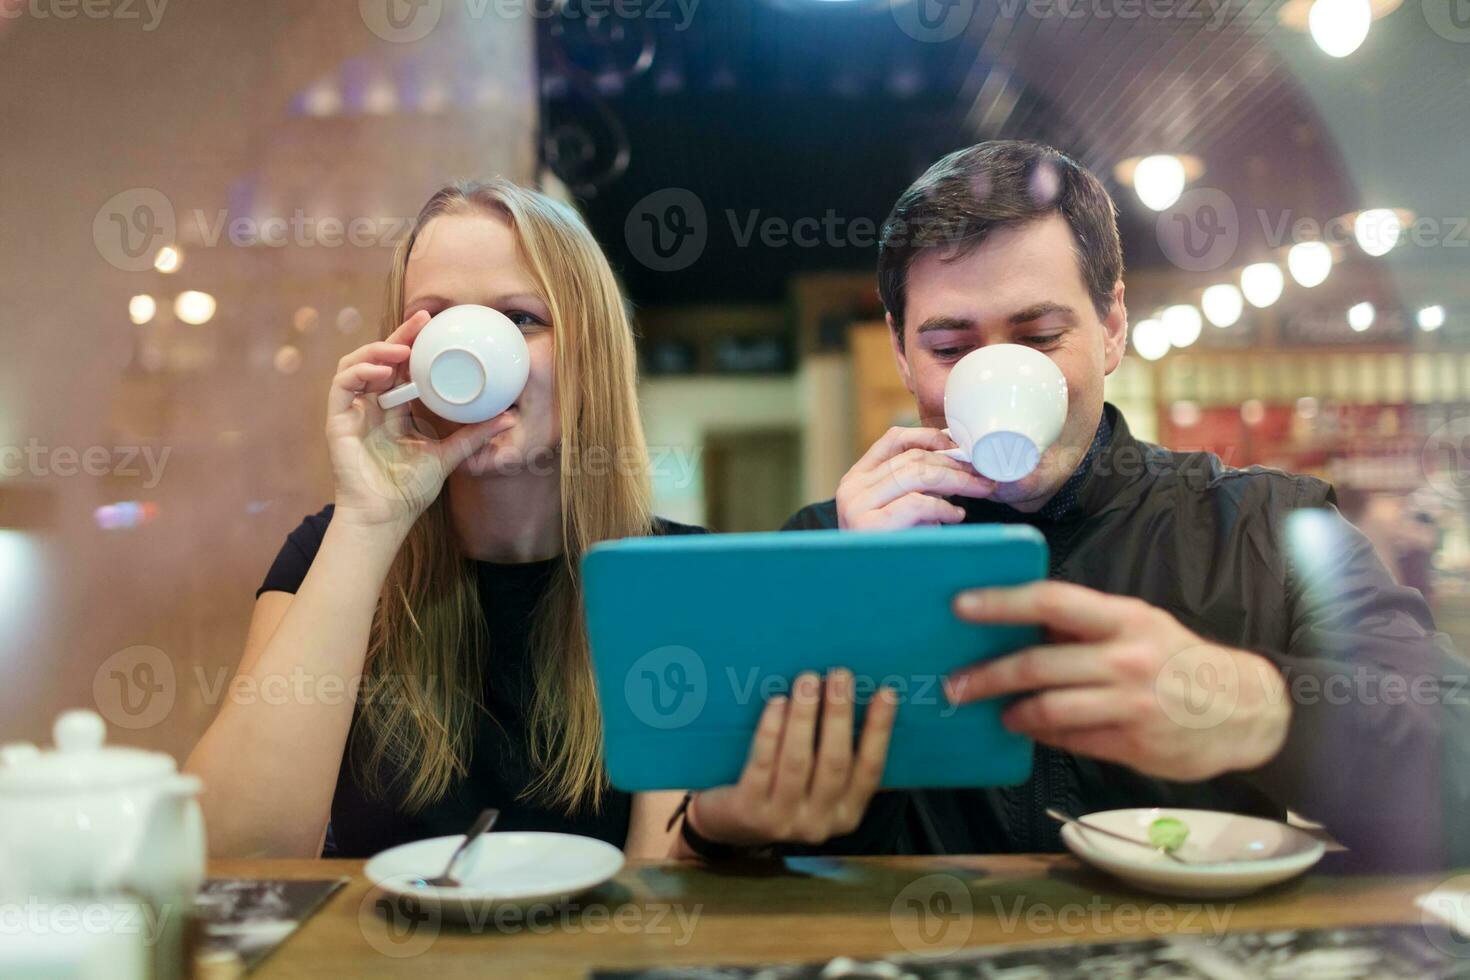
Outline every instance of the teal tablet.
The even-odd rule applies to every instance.
[[[892,533],[825,531],[640,538],[601,544],[588,551],[582,564],[587,622],[604,726],[606,764],[613,785],[626,791],[710,787],[738,781],[763,704],[776,693],[786,693],[798,673],[844,667],[853,670],[859,723],[878,684],[894,687],[899,704],[883,785],[887,787],[980,787],[1020,783],[1030,774],[1032,742],[1003,728],[999,700],[954,706],[943,695],[942,678],[960,666],[1030,646],[1040,638],[1034,627],[982,626],[962,622],[951,612],[952,597],[968,587],[1023,584],[1046,576],[1047,544],[1033,527],[988,525],[928,528]]]

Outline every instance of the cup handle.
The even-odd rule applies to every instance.
[[[379,406],[384,409],[391,409],[405,404],[419,397],[419,391],[415,383],[409,382],[382,394],[378,398]]]

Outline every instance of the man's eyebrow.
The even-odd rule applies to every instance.
[[[1049,315],[1058,314],[1074,319],[1076,314],[1074,309],[1066,305],[1050,301],[1044,301],[1011,314],[1008,318],[1008,324],[1015,326],[1033,322]]]
[[[975,325],[973,320],[964,317],[944,316],[935,316],[927,319],[916,329],[915,334],[937,331],[961,331],[973,329]]]

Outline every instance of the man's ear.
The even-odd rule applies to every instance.
[[[885,317],[889,330],[889,336],[898,369],[905,386],[911,395],[915,393],[915,389],[905,347],[900,341],[900,328],[896,325],[891,313],[886,313]]]
[[[1112,304],[1108,314],[1102,322],[1105,345],[1105,375],[1111,375],[1120,363],[1126,348],[1128,329],[1128,315],[1125,303],[1125,287],[1121,278],[1115,285],[1112,296]]]

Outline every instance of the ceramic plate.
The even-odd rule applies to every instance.
[[[605,883],[620,871],[625,861],[621,850],[601,840],[574,835],[539,832],[492,832],[485,835],[464,854],[455,872],[461,886],[452,889],[419,885],[418,880],[439,875],[462,836],[426,839],[390,849],[373,857],[365,867],[367,879],[392,895],[411,897],[451,921],[459,921],[504,907],[558,903]]]
[[[1206,810],[1148,808],[1111,810],[1087,814],[1082,818],[1100,827],[1145,842],[1150,824],[1163,816],[1183,820],[1190,832],[1177,854],[1189,864],[1178,864],[1163,854],[1069,824],[1060,833],[1065,844],[1077,857],[1142,889],[1166,895],[1197,898],[1239,896],[1301,874],[1318,862],[1326,849],[1320,840],[1292,826],[1271,820]]]

